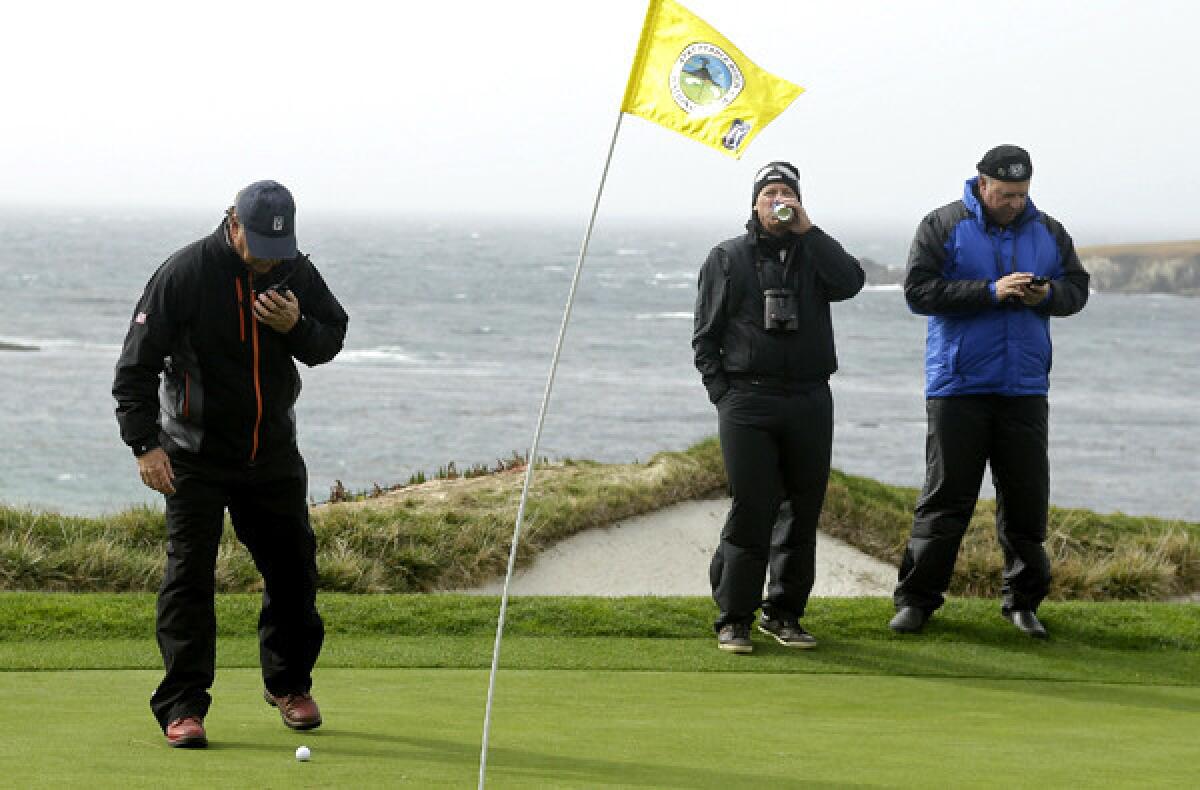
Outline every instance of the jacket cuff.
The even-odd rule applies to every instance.
[[[140,457],[153,450],[161,446],[157,436],[153,436],[138,442],[131,443],[130,447],[135,457]]]
[[[288,344],[290,349],[294,350],[304,348],[308,342],[313,332],[313,320],[302,313],[300,318],[290,331],[284,335],[285,340]]]
[[[306,324],[310,323],[304,314],[305,313],[301,313],[297,321],[285,335],[292,338],[299,337],[306,334],[309,328]]]

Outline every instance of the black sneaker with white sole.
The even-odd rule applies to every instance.
[[[718,648],[725,651],[736,653],[749,653],[753,651],[753,645],[750,638],[750,629],[748,624],[740,623],[725,624],[718,632]]]
[[[772,636],[778,643],[787,647],[806,649],[816,648],[818,641],[795,620],[784,620],[769,618],[764,616],[758,624],[758,628],[762,633]]]

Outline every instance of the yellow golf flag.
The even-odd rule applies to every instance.
[[[672,0],[651,0],[621,110],[640,116],[738,158],[751,140],[801,93],[804,89],[762,70],[712,27]]]

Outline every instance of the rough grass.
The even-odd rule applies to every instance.
[[[460,588],[504,573],[524,474],[519,466],[488,475],[436,480],[313,507],[313,522],[318,541],[318,565],[322,590],[361,593],[415,592]],[[164,523],[162,511],[141,506],[97,519],[0,507],[0,590],[149,592],[156,589],[162,572]],[[1200,524],[1072,509],[1051,508],[1048,547],[1055,562],[1052,598],[1087,600],[1156,600],[1200,590]],[[719,491],[726,484],[717,440],[710,439],[682,452],[659,453],[647,463],[615,464],[575,461],[538,465],[525,517],[517,561],[523,565],[544,548],[579,531]],[[917,491],[835,472],[831,478],[821,528],[885,562],[897,564],[909,532]],[[981,501],[963,544],[950,591],[958,595],[993,597],[1000,591],[1002,555],[994,534],[994,502]],[[261,583],[252,561],[227,527],[218,559],[217,588],[223,592],[256,591]]]
[[[1158,600],[1200,590],[1200,523],[1116,514],[1099,514],[1089,510],[1050,507],[1047,547],[1052,559],[1054,578],[1050,598],[1063,600]],[[918,489],[896,487],[835,471],[831,480],[822,517],[822,528],[873,556],[896,565],[901,558],[908,537]],[[1000,593],[1003,554],[995,534],[995,501],[980,501],[961,548],[949,591],[955,595],[993,597]]]
[[[426,591],[468,585],[488,578],[505,570],[525,469],[512,468],[491,475],[433,481],[399,488],[356,500],[315,506],[311,514],[317,539],[320,583],[323,590],[365,593]],[[63,591],[145,591],[157,589],[163,566],[164,517],[161,511],[142,507],[95,519],[0,506],[0,589]],[[661,452],[645,463],[615,464],[575,461],[537,465],[526,510],[518,556],[525,563],[544,547],[577,532],[707,494],[723,484],[724,475],[716,440],[707,440],[684,452]],[[252,561],[227,524],[217,562],[217,589],[223,592],[254,591],[261,583]]]

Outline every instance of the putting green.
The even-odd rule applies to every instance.
[[[697,672],[506,670],[498,675],[488,787],[762,788],[807,786],[1034,787],[1194,787],[1197,733],[1200,729],[1200,687],[1079,682],[853,675]],[[219,669],[208,725],[211,747],[203,751],[166,748],[145,703],[159,675],[157,671],[0,671],[0,784],[16,787],[437,787],[474,787],[488,673],[475,669],[318,669],[316,690],[327,724],[312,733],[291,733],[261,700],[256,669]],[[313,750],[312,762],[298,764],[292,752],[303,743]]]

